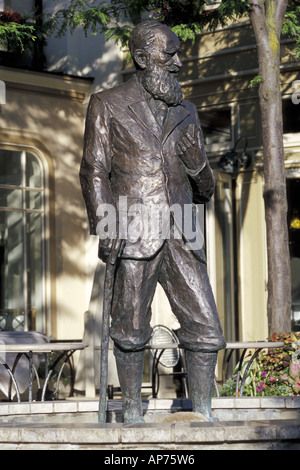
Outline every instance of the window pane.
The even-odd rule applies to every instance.
[[[30,153],[26,153],[26,186],[29,187],[41,188],[42,186],[42,170],[40,162],[36,156]]]
[[[204,137],[205,144],[221,143],[224,142],[231,141],[231,109],[216,109],[210,110],[201,111],[198,113]]]
[[[23,249],[23,235],[22,214],[11,212],[0,212],[0,330],[24,330],[24,281],[23,274],[24,270]]]
[[[28,288],[28,309],[34,312],[34,316],[36,317],[36,324],[35,326],[38,331],[43,331],[43,326],[42,322],[43,318],[43,258],[42,215],[40,214],[32,213],[27,215],[27,231],[27,270],[28,276],[27,280]]]
[[[22,167],[21,158],[22,152],[0,149],[0,184],[14,185],[18,186],[22,185]]]
[[[283,132],[284,134],[289,133],[296,133],[300,132],[300,118],[299,107],[293,103],[291,99],[285,99],[282,101],[283,119]]]
[[[10,189],[0,188],[0,207],[8,208],[21,209],[22,209],[22,190],[14,189]]]
[[[292,309],[292,331],[300,331],[300,204],[299,200],[300,182],[300,178],[294,178],[292,179],[287,179],[288,214],[289,242],[290,251],[291,273]]]
[[[12,324],[14,319],[14,325],[17,321],[19,327],[20,319],[15,319],[19,314],[24,316],[25,299],[24,292],[24,257],[23,234],[23,226],[22,213],[16,212],[10,212],[0,212],[0,231],[1,235],[0,242],[0,283],[1,287],[0,292],[0,303],[1,321],[0,329],[4,327],[7,329],[6,323]]]
[[[26,208],[28,209],[41,210],[42,208],[42,195],[40,192],[34,191],[26,191]]]

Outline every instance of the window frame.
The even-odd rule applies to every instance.
[[[42,296],[41,321],[42,327],[38,331],[49,334],[51,323],[48,312],[50,303],[50,258],[49,254],[50,236],[49,213],[49,172],[48,163],[44,154],[38,148],[29,145],[4,143],[0,143],[0,151],[6,150],[9,151],[16,151],[21,153],[23,162],[22,167],[22,182],[21,186],[0,184],[1,189],[5,188],[18,189],[22,191],[22,206],[20,209],[0,207],[0,212],[17,212],[22,213],[23,252],[23,288],[24,310],[24,331],[28,331],[29,327],[28,285],[28,281],[26,261],[26,252],[28,240],[26,240],[26,220],[27,214],[41,214],[42,218],[41,226],[42,262]],[[37,188],[26,186],[26,179],[24,161],[28,153],[33,155],[37,158],[41,171],[41,187]],[[26,202],[26,196],[31,192],[38,192],[41,196],[41,204],[40,209],[29,208]]]

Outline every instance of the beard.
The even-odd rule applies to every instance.
[[[180,104],[182,100],[182,91],[179,83],[177,78],[177,74],[173,74],[164,68],[153,64],[152,66],[144,70],[142,76],[142,83],[145,89],[152,95],[154,99],[158,99],[164,102],[169,106],[175,106]]]

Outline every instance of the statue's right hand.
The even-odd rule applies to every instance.
[[[103,261],[106,263],[107,262],[110,255],[111,253],[112,255],[112,259],[114,259],[120,256],[125,246],[125,240],[121,239],[111,239],[107,238],[99,241],[98,253],[98,257]],[[112,250],[114,250],[113,254]]]
[[[118,238],[119,230],[119,214],[115,207],[109,204],[102,207],[104,207],[101,211],[97,210],[97,215],[99,219],[97,226],[96,232],[99,237],[98,256],[100,259],[106,263],[109,256],[115,244],[116,238]],[[113,209],[111,213],[106,212],[109,208]]]
[[[107,239],[101,239],[99,240],[98,251],[98,258],[102,260],[102,261],[106,263],[112,249],[114,240],[109,238],[105,238]]]

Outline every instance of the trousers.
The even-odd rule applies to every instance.
[[[116,274],[112,307],[110,335],[115,344],[124,350],[132,351],[142,349],[148,342],[152,334],[151,321],[151,306],[157,282],[161,284],[166,294],[173,312],[180,325],[180,329],[176,331],[180,342],[186,349],[193,351],[212,352],[224,349],[226,345],[207,271],[206,264],[199,260],[181,239],[167,239],[157,254],[150,259],[121,259]]]

